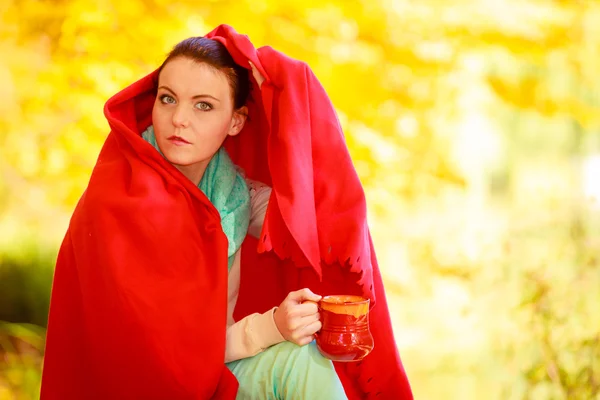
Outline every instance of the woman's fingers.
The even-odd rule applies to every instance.
[[[293,311],[295,316],[302,317],[318,314],[318,307],[316,303],[312,302],[305,302],[305,303],[294,306]]]
[[[284,328],[292,333],[301,331],[307,326],[315,322],[320,320],[319,314],[314,314],[309,316],[301,317],[295,316],[291,317],[287,320]]]
[[[322,326],[322,325],[321,321],[317,320],[304,327],[302,331],[303,336],[311,336],[311,337],[320,330],[321,330]]]
[[[299,319],[299,324],[297,324],[301,327],[305,327],[315,322],[320,321],[320,315],[318,314],[314,314],[312,315],[306,316]]]
[[[313,335],[309,336],[306,336],[300,339],[296,344],[300,346],[303,346],[308,344],[314,340],[315,340],[315,336]]]
[[[322,326],[321,322],[317,320],[302,328],[294,332],[293,337],[293,342],[300,346],[305,345],[309,343],[314,339],[314,335],[320,330]]]
[[[300,304],[306,301],[317,302],[323,297],[314,293],[308,288],[303,289],[299,290],[288,294],[287,298]]]
[[[256,68],[253,63],[249,61],[249,65],[251,66],[252,73],[260,88],[265,79]]]
[[[314,335],[320,330],[322,326],[321,322],[317,318],[316,320],[312,317],[307,317],[302,320],[302,325],[292,331],[291,335],[291,341],[299,345],[303,345],[309,343],[314,339]]]

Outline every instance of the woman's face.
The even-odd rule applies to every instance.
[[[152,119],[158,146],[166,158],[170,162],[192,181],[198,184],[209,162],[228,136],[238,135],[244,125],[245,117],[243,112],[235,112],[231,88],[225,74],[204,63],[199,63],[186,57],[178,57],[168,62],[163,68],[159,76],[157,96],[153,108]]]

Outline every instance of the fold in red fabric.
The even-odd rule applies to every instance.
[[[238,382],[224,365],[227,300],[227,239],[221,230],[219,215],[206,197],[186,178],[139,136],[150,123],[157,76],[157,70],[110,98],[104,109],[111,131],[101,151],[87,189],[76,208],[58,256],[52,294],[41,393],[41,399],[235,399]],[[306,286],[321,294],[359,294],[372,299],[371,326],[376,348],[363,362],[335,365],[349,398],[413,399],[394,341],[385,295],[367,224],[364,193],[352,163],[332,104],[309,67],[268,47],[255,49],[248,38],[223,24],[206,36],[222,42],[238,64],[248,67],[251,60],[266,79],[260,89],[253,80],[253,93],[249,108],[249,119],[240,135],[225,142],[232,159],[245,170],[249,178],[264,182],[274,187],[260,240],[248,238],[243,245],[240,293],[234,315],[237,320],[253,312],[263,312],[279,304],[289,292]]]

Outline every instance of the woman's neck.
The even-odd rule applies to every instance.
[[[190,180],[197,186],[198,186],[207,168],[208,164],[210,160],[204,161],[190,165],[174,165],[180,172]]]

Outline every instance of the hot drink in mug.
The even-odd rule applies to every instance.
[[[369,308],[370,300],[359,296],[347,295],[324,296],[318,303],[319,311],[322,324],[322,328],[316,335],[316,346],[323,356],[334,361],[348,362],[361,360],[371,352],[374,346],[373,338],[369,328]]]

